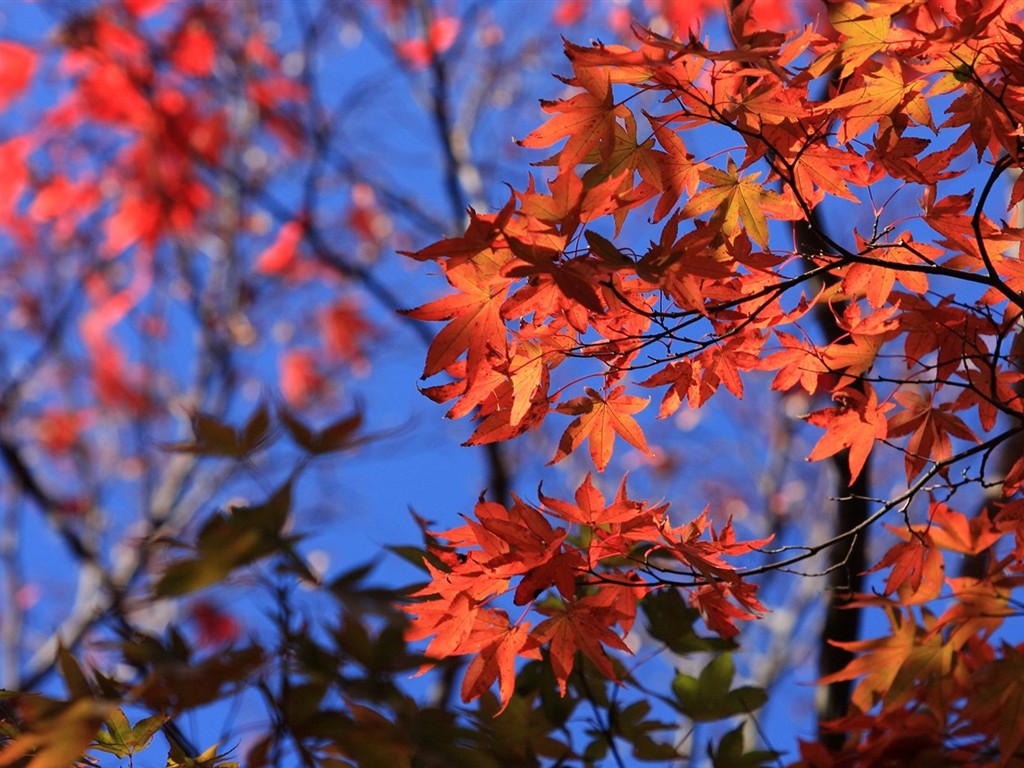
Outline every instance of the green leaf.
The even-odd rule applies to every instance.
[[[672,684],[678,710],[695,721],[706,722],[720,720],[740,714],[751,712],[760,707],[767,701],[767,693],[761,688],[745,686],[729,691],[735,672],[731,654],[722,654],[714,659],[703,669],[698,678],[678,673]]]
[[[280,404],[277,409],[279,418],[284,425],[292,439],[298,446],[304,449],[311,454],[315,453],[315,444],[316,438],[313,431],[300,420],[285,407]]]
[[[698,683],[700,688],[701,695],[709,698],[720,699],[728,694],[735,672],[735,667],[731,654],[726,653],[716,657],[704,668],[700,674]]]
[[[146,748],[156,733],[167,720],[166,715],[158,714],[142,719],[132,728],[122,709],[114,709],[104,723],[104,729],[97,734],[93,749],[109,753],[121,758],[131,755]]]
[[[756,750],[745,753],[743,733],[744,725],[742,724],[724,735],[715,750],[710,743],[707,749],[714,768],[759,768],[775,761],[779,757],[780,753],[768,750]]]
[[[645,616],[648,631],[652,637],[665,644],[668,649],[677,654],[682,655],[700,652],[729,650],[735,647],[735,643],[715,637],[703,637],[698,635],[693,627],[699,616],[699,612],[687,605],[678,589],[667,588],[650,593],[640,603]]]
[[[724,705],[738,713],[750,713],[760,708],[767,702],[768,696],[766,690],[760,687],[748,686],[743,686],[728,693],[723,701]]]
[[[220,744],[216,744],[194,758],[188,756],[175,746],[171,747],[167,759],[166,768],[238,768],[239,764],[233,761],[225,761],[225,755],[219,755],[217,750]]]
[[[167,450],[200,455],[239,459],[244,458],[264,447],[268,442],[271,436],[269,411],[265,403],[260,403],[243,427],[239,430],[221,421],[215,416],[197,411],[191,414],[192,442],[177,443],[165,446]]]
[[[269,412],[266,404],[261,402],[241,431],[239,438],[239,448],[243,451],[243,455],[249,455],[264,447],[271,436]]]
[[[291,509],[291,479],[262,504],[250,507],[233,507],[225,514],[214,514],[198,534],[197,557],[178,560],[170,564],[156,586],[158,596],[175,596],[190,593],[222,581],[234,570],[277,552],[288,554],[297,559],[289,544],[281,535]]]
[[[134,751],[138,751],[146,748],[156,734],[167,720],[167,716],[162,714],[156,714],[139,720],[129,734],[128,742]]]
[[[218,560],[199,558],[198,559],[178,560],[168,566],[155,587],[156,594],[161,597],[185,595],[213,585],[227,578],[235,567],[231,561],[222,559]]]
[[[680,711],[694,719],[699,719],[695,716],[700,713],[701,700],[699,694],[699,685],[696,678],[678,671],[672,683],[672,690],[678,703]]]
[[[608,751],[608,745],[606,740],[602,734],[589,743],[586,747],[583,753],[583,758],[588,764],[592,764],[605,758]]]
[[[639,700],[628,706],[612,718],[619,735],[632,745],[633,756],[640,760],[651,761],[664,761],[679,757],[678,751],[672,744],[654,740],[651,736],[651,732],[675,730],[676,724],[661,722],[650,718],[651,704],[644,700]]]
[[[326,453],[344,449],[349,447],[354,443],[352,439],[356,432],[362,424],[363,418],[362,413],[357,411],[332,423],[319,433],[318,448],[314,453]]]
[[[93,689],[74,656],[64,647],[62,643],[58,643],[57,656],[58,667],[68,690],[73,698],[94,698],[94,693]]]
[[[127,743],[127,739],[131,731],[130,723],[122,710],[117,708],[110,713],[104,723],[104,730],[100,730],[96,735],[92,749],[112,754],[119,758],[123,758],[130,754],[132,750]]]
[[[351,448],[358,443],[354,438],[356,433],[363,424],[363,416],[361,411],[357,410],[333,422],[320,431],[315,431],[300,420],[283,405],[278,408],[279,417],[295,443],[313,456]]]

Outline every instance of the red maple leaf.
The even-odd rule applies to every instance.
[[[588,438],[591,457],[598,471],[604,471],[611,457],[616,433],[637,449],[652,457],[642,430],[632,415],[643,409],[650,399],[624,395],[625,386],[617,386],[605,397],[591,388],[585,388],[587,395],[561,403],[555,408],[558,412],[578,416],[570,424],[560,439],[558,449],[549,464],[557,463],[569,455]]]
[[[576,652],[580,651],[592,661],[602,675],[611,680],[618,678],[611,660],[605,650],[605,646],[628,654],[632,653],[620,637],[609,626],[615,622],[616,612],[610,609],[594,596],[587,596],[576,600],[569,601],[553,606],[540,605],[537,610],[552,617],[539,624],[532,634],[539,643],[550,642],[551,665],[562,694],[565,695],[567,680],[572,671]]]
[[[860,473],[876,441],[884,439],[887,434],[887,424],[884,414],[894,407],[888,403],[878,404],[873,387],[865,383],[863,392],[851,387],[844,388],[833,394],[833,399],[841,404],[813,413],[806,418],[808,422],[828,430],[820,439],[807,459],[815,461],[834,455],[845,449],[849,449],[848,462],[852,483]]]
[[[907,443],[905,463],[908,482],[923,470],[929,461],[939,462],[949,459],[952,455],[951,435],[960,439],[979,442],[978,438],[962,419],[951,412],[955,404],[945,403],[933,408],[930,390],[922,394],[911,391],[903,391],[895,393],[895,399],[905,408],[888,419],[888,434],[891,438],[911,434]]]
[[[511,280],[481,270],[474,264],[468,263],[448,268],[445,273],[449,281],[459,292],[410,310],[404,310],[403,314],[422,320],[448,320],[448,324],[436,335],[428,350],[426,362],[422,376],[427,378],[443,370],[467,353],[467,377],[472,380],[489,355],[504,353],[507,341],[506,328],[500,314],[500,308],[506,297]]]
[[[8,104],[26,88],[31,79],[35,69],[36,61],[36,54],[26,46],[7,41],[0,41],[0,111],[5,110]]]

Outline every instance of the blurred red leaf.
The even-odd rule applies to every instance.
[[[299,222],[291,221],[281,226],[275,241],[257,257],[253,269],[258,273],[279,276],[289,275],[297,259],[297,250],[304,234],[304,228]]]
[[[194,19],[189,21],[176,41],[171,56],[173,63],[178,70],[185,74],[200,77],[206,77],[212,73],[215,60],[216,50],[213,39],[201,20]]]
[[[570,26],[582,20],[586,14],[589,7],[589,0],[560,0],[552,12],[552,21],[556,24],[562,26]]]
[[[6,41],[0,41],[0,111],[4,110],[12,100],[18,96],[27,86],[34,72],[36,63],[36,54],[26,46]]]
[[[241,633],[241,627],[239,623],[233,616],[211,602],[205,600],[201,600],[192,604],[190,611],[192,619],[198,631],[197,643],[200,647],[218,647],[229,644],[237,639]]]
[[[285,352],[280,359],[280,386],[281,392],[287,403],[294,408],[301,408],[308,404],[315,396],[322,392],[326,384],[326,380],[320,369],[315,355],[309,350],[296,349]]]

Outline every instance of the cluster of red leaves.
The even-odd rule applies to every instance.
[[[695,585],[688,597],[710,628],[727,639],[738,634],[736,622],[756,618],[764,609],[756,597],[756,586],[743,581],[725,558],[739,556],[763,545],[764,541],[737,542],[731,522],[717,533],[705,513],[686,525],[674,527],[666,514],[668,505],[649,506],[628,497],[624,477],[610,504],[587,476],[570,502],[539,494],[540,507],[534,507],[515,497],[511,507],[481,500],[464,526],[434,534],[445,544],[433,550],[427,565],[432,582],[413,596],[420,599],[406,609],[415,615],[409,634],[410,639],[433,637],[426,650],[427,656],[440,659],[455,655],[473,655],[461,688],[464,700],[475,699],[497,680],[503,709],[512,697],[516,658],[540,658],[540,649],[546,646],[556,678],[564,694],[577,652],[583,653],[606,678],[620,678],[607,649],[630,653],[624,638],[635,621],[637,603],[657,581],[672,574]],[[508,595],[521,614],[515,621],[499,605],[499,598]],[[526,618],[531,609],[548,617],[534,627]]]
[[[52,57],[11,42],[0,42],[0,110],[24,93],[37,73],[57,72],[69,85],[45,111],[35,132],[0,143],[0,162],[6,170],[0,185],[0,226],[29,257],[21,270],[49,271],[44,253],[76,253],[75,244],[94,242],[107,266],[88,263],[72,265],[81,273],[88,303],[80,321],[80,334],[90,362],[97,405],[134,416],[151,414],[161,394],[151,391],[159,379],[128,353],[121,324],[130,316],[139,317],[154,288],[154,273],[165,271],[159,249],[168,242],[175,243],[182,258],[197,247],[202,233],[222,230],[221,212],[211,204],[218,192],[217,170],[225,164],[224,149],[244,138],[232,131],[259,131],[283,153],[295,152],[304,139],[288,111],[308,97],[299,80],[285,73],[280,58],[256,28],[245,38],[227,9],[214,3],[178,4],[140,1],[99,6],[68,17],[60,30]],[[368,325],[351,300],[323,310],[322,345],[315,354],[283,353],[280,385],[292,404],[307,403],[321,390],[325,367],[334,362],[366,366],[363,345],[370,334]],[[301,253],[308,223],[285,220],[252,265],[256,274],[297,282],[324,277]],[[252,125],[242,126],[233,116],[218,73],[218,59],[246,60],[243,87],[258,112]],[[379,251],[390,227],[370,198],[353,190],[353,233]],[[202,320],[248,344],[253,330],[238,312],[223,311]],[[158,13],[162,22],[151,29],[144,21]]]
[[[447,415],[477,419],[469,444],[511,439],[540,425],[551,412],[573,416],[551,461],[560,461],[587,442],[597,470],[607,467],[617,435],[642,452],[649,449],[636,416],[647,400],[629,393],[634,386],[666,388],[658,415],[704,406],[722,386],[740,398],[745,372],[775,371],[774,389],[831,394],[835,404],[810,414],[809,423],[826,431],[808,457],[817,460],[844,453],[854,479],[882,444],[903,452],[909,495],[948,476],[951,464],[991,452],[1020,429],[1024,407],[1018,388],[1024,356],[1021,230],[999,219],[1024,199],[1024,183],[1019,176],[1005,208],[992,195],[997,182],[1024,169],[1021,127],[1024,123],[1024,2],[830,2],[827,19],[785,35],[765,28],[749,0],[728,16],[734,48],[714,51],[694,36],[668,38],[648,31],[635,46],[566,44],[572,95],[541,105],[549,119],[519,143],[528,148],[560,147],[540,165],[553,174],[543,190],[533,179],[496,214],[471,212],[466,234],[430,245],[412,256],[438,262],[454,293],[409,312],[418,319],[447,322],[429,349],[423,377],[446,373],[452,381],[425,390],[437,402],[455,401]],[[991,648],[988,631],[969,618],[975,586],[949,580],[958,610],[921,630],[893,625],[909,655],[949,649],[940,674],[966,681],[978,652],[1003,665],[1020,650]],[[479,608],[481,596],[460,580],[467,569],[476,584],[488,583],[482,562],[450,552],[426,593],[438,595],[430,620],[418,620],[416,637],[437,634],[431,654],[464,653],[492,642],[452,633],[445,622]],[[824,200],[854,205],[881,178],[920,193],[920,205],[894,225],[861,232],[831,236],[811,219]],[[510,575],[536,552],[562,551],[556,532],[532,532],[543,516],[518,502],[513,512],[502,510],[498,544],[464,533],[449,540],[453,547],[479,546],[486,556],[517,560]],[[929,535],[917,534],[884,562],[895,567],[892,590],[908,582],[935,596],[940,531],[951,529],[934,513]],[[554,371],[571,355],[602,363],[603,386],[561,401]],[[685,132],[707,126],[731,131],[742,157],[695,157],[687,148]],[[637,211],[658,226],[645,250],[612,243]],[[1023,554],[1019,546],[994,564],[982,586],[1015,584]],[[824,343],[803,327],[812,307],[833,314],[842,335]],[[815,226],[820,248],[794,252],[790,221]],[[877,658],[884,668],[865,689],[882,695],[899,677],[902,666]],[[975,696],[958,710],[938,708],[933,718],[945,728],[959,717],[979,716]],[[980,190],[962,191],[955,182],[973,162],[988,176]],[[1018,494],[1024,477],[1023,457],[1002,481],[1005,496]],[[933,702],[916,683],[891,699],[926,706]],[[530,653],[542,640],[519,629],[504,642]],[[998,527],[984,548],[1019,532],[1016,522]],[[494,609],[479,621],[511,633],[507,619]],[[1017,748],[1023,729],[1000,734],[1005,755]],[[940,292],[952,285],[981,294],[975,301]],[[610,539],[627,558],[635,540]],[[878,747],[871,727],[863,730],[865,749]],[[843,675],[858,677],[868,668],[858,660]],[[931,150],[927,132],[950,137]],[[568,570],[594,564],[580,553]],[[948,115],[938,126],[932,112],[940,104]],[[631,382],[631,370],[646,368],[645,380]],[[601,630],[622,622],[609,613]],[[479,694],[480,675],[466,692]],[[495,516],[493,504],[477,513]]]
[[[959,175],[952,162],[972,148],[993,158],[996,177],[1016,164],[1017,138],[1011,120],[1018,105],[1009,97],[989,105],[996,125],[979,127],[975,122],[947,149],[919,158],[927,141],[904,134],[915,125],[933,126],[925,99],[965,90],[951,106],[947,129],[968,122],[987,95],[986,81],[1024,76],[1008,52],[1024,42],[1012,2],[982,5],[946,22],[972,31],[935,40],[916,7],[875,9],[870,16],[850,2],[833,6],[830,37],[808,30],[787,36],[757,30],[747,2],[732,17],[733,31],[744,51],[712,52],[697,41],[678,42],[651,35],[637,51],[617,46],[567,47],[578,95],[542,105],[553,117],[519,143],[536,148],[565,143],[547,163],[559,169],[543,193],[531,183],[496,214],[473,213],[465,235],[434,244],[412,255],[439,262],[456,293],[409,312],[418,319],[449,322],[430,346],[424,377],[446,371],[455,382],[426,390],[438,402],[456,399],[450,417],[475,413],[479,425],[469,443],[505,440],[536,427],[550,410],[577,416],[560,445],[557,461],[590,438],[595,465],[604,469],[615,433],[643,451],[647,445],[631,417],[644,405],[619,384],[651,339],[673,345],[673,360],[640,384],[668,388],[659,416],[670,415],[685,399],[692,408],[702,406],[722,386],[741,396],[743,371],[777,370],[774,388],[831,389],[840,405],[815,413],[811,421],[829,432],[811,456],[818,460],[851,446],[850,467],[856,471],[879,440],[907,435],[908,479],[952,457],[950,438],[978,442],[957,411],[976,408],[989,429],[997,409],[1019,410],[1018,398],[989,397],[982,386],[959,387],[964,394],[947,401],[934,396],[955,376],[1006,393],[1021,377],[1015,370],[962,361],[993,358],[989,336],[1011,337],[1019,312],[1017,259],[1003,254],[1022,234],[985,216],[983,195],[953,195],[931,203],[918,218],[942,238],[921,243],[909,230],[889,238],[887,232],[836,253],[802,254],[815,265],[805,276],[789,276],[794,256],[771,247],[769,222],[802,219],[827,196],[856,200],[849,185],[864,186],[885,174],[934,194],[939,183]],[[551,373],[570,353],[594,356],[606,364],[605,390],[558,404],[549,402]],[[936,384],[911,381],[881,402],[865,387],[882,346],[903,338],[903,358],[909,369],[938,375]],[[619,248],[587,224],[610,215],[618,229],[630,212],[650,203],[663,227],[645,254]],[[722,168],[691,156],[681,131],[703,125],[727,125],[747,144],[742,166],[729,159]],[[617,84],[670,95],[683,106],[665,115],[642,114],[650,135],[641,137],[638,117],[612,91]],[[799,323],[815,303],[848,302],[836,320],[846,335],[830,344],[814,343]],[[980,310],[949,297],[930,298],[929,274],[989,285]],[[836,67],[849,71],[843,90],[816,101],[809,93],[814,78]],[[837,281],[831,289],[808,296],[814,278],[827,273]],[[962,59],[972,50],[970,76],[950,71],[950,58]],[[893,61],[915,55],[915,70],[895,72]],[[826,130],[834,123],[849,141],[836,144]],[[851,140],[877,124],[873,143]],[[767,163],[768,174],[750,169]]]
[[[993,518],[982,516],[970,518],[944,504],[932,501],[927,522],[902,528],[890,527],[903,541],[893,545],[873,570],[890,569],[882,595],[863,595],[853,606],[884,606],[893,632],[889,636],[838,644],[857,655],[845,669],[821,681],[856,680],[850,714],[833,723],[836,729],[853,735],[840,761],[814,744],[803,744],[801,767],[875,765],[888,761],[952,754],[953,764],[978,764],[979,755],[1003,756],[998,765],[1014,764],[1008,758],[1017,753],[1024,742],[1024,726],[1021,715],[1024,693],[1020,675],[1024,644],[995,643],[993,637],[1007,621],[1019,615],[1012,593],[1024,584],[1024,500],[1007,502]],[[992,556],[985,577],[964,576],[945,578],[949,556]],[[1015,538],[1015,548],[1003,555],[992,550],[1007,534]],[[942,603],[946,607],[939,613],[932,609]]]

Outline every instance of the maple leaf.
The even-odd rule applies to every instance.
[[[850,0],[828,5],[829,22],[843,38],[838,50],[827,53],[814,62],[809,69],[813,76],[818,77],[842,63],[839,78],[845,78],[874,55],[885,48],[892,23],[891,17],[883,13],[878,15],[869,14],[863,6]]]
[[[953,647],[938,634],[921,632],[911,617],[902,616],[890,608],[890,620],[893,630],[893,635],[868,640],[847,642],[828,641],[834,645],[856,654],[852,661],[842,670],[819,679],[818,684],[861,678],[854,690],[850,701],[864,712],[869,711],[879,698],[889,707],[902,703],[912,694],[914,685],[919,683],[926,686],[936,680],[948,679],[953,663]]]
[[[184,74],[199,77],[205,77],[212,74],[216,55],[216,44],[200,17],[194,17],[186,22],[180,34],[174,42],[171,57],[173,64]]]
[[[41,446],[48,452],[56,454],[66,454],[79,443],[82,433],[93,421],[93,414],[86,411],[49,408],[41,414],[35,426],[36,438]]]
[[[668,384],[669,388],[663,397],[658,416],[659,419],[664,419],[676,412],[684,401],[688,400],[691,408],[701,399],[699,373],[699,361],[684,360],[669,364],[644,381],[640,382],[640,386],[649,387],[656,387]]]
[[[163,229],[164,219],[159,201],[146,198],[137,192],[124,195],[116,212],[106,220],[104,227],[106,238],[104,253],[109,259],[117,256],[140,240],[144,245],[151,247],[156,243]]]
[[[302,408],[324,392],[328,382],[326,377],[321,370],[318,358],[310,349],[291,349],[283,353],[279,361],[280,375],[279,383],[282,395],[292,408]]]
[[[582,20],[586,15],[590,0],[559,0],[551,14],[551,18],[554,23],[560,26],[570,26]]]
[[[756,180],[761,173],[755,173],[740,177],[734,161],[729,157],[726,172],[712,167],[700,171],[700,179],[710,185],[693,196],[683,208],[683,216],[693,217],[713,209],[717,212],[714,218],[723,233],[730,237],[738,233],[738,224],[742,222],[747,233],[753,241],[764,249],[768,248],[768,227],[764,209],[766,204],[780,201],[779,195],[764,189]]]
[[[443,239],[414,252],[402,251],[402,254],[420,261],[446,259],[451,260],[453,266],[472,260],[479,265],[493,263],[496,269],[508,259],[501,232],[512,216],[515,208],[516,196],[512,195],[499,212],[494,214],[480,214],[472,208],[468,209],[468,223],[462,236]]]
[[[1003,625],[1005,619],[1018,614],[1016,607],[1011,603],[1012,589],[1020,585],[1019,579],[993,578],[980,579],[969,577],[949,578],[948,583],[955,601],[936,621],[932,629],[932,633],[946,633],[949,643],[956,648],[960,648],[973,636],[989,637]]]
[[[8,41],[0,41],[0,111],[6,110],[8,104],[24,90],[30,82],[36,66],[36,54],[28,47]]]
[[[523,623],[509,627],[506,621],[495,626],[489,641],[476,653],[466,668],[461,689],[461,697],[464,702],[470,702],[489,689],[496,678],[499,683],[499,697],[501,706],[496,715],[504,711],[511,699],[514,690],[515,674],[515,661],[518,656],[529,652],[529,646],[533,644],[532,639],[529,634],[529,623]]]
[[[564,697],[567,681],[573,669],[575,655],[578,650],[592,661],[602,675],[612,681],[618,678],[611,660],[604,648],[608,647],[628,654],[632,653],[620,636],[610,629],[610,623],[614,622],[616,613],[595,596],[591,595],[579,599],[538,606],[538,610],[550,617],[537,626],[531,636],[539,643],[550,643],[549,649],[552,669]]]
[[[813,207],[824,198],[825,194],[858,203],[859,200],[849,187],[850,183],[864,185],[869,183],[868,164],[856,153],[844,150],[844,148],[814,143],[802,149],[796,158],[793,173],[795,187],[800,197]]]
[[[722,582],[704,585],[691,592],[689,599],[691,605],[699,610],[707,627],[726,640],[732,638],[739,634],[739,629],[735,621],[740,620],[750,620],[758,617],[757,611],[765,611],[764,607],[753,596],[757,586],[736,580],[734,583]],[[747,607],[738,606],[729,600],[730,595],[740,597]]]
[[[602,159],[606,160],[610,157],[615,145],[616,117],[620,110],[615,104],[607,69],[577,65],[572,83],[585,90],[565,100],[541,102],[543,111],[555,114],[543,125],[518,142],[522,146],[530,148],[548,147],[565,138],[566,142],[558,154],[559,168],[564,171],[580,164],[593,149],[597,148]]]
[[[806,417],[809,423],[826,428],[827,432],[819,440],[808,457],[809,461],[816,461],[836,454],[848,448],[848,463],[851,475],[851,484],[859,475],[876,441],[887,437],[887,424],[884,414],[894,407],[889,403],[878,404],[876,395],[870,384],[864,383],[864,392],[848,387],[833,393],[833,400],[839,401],[839,405],[821,410]]]
[[[198,627],[198,636],[197,641],[200,646],[211,647],[220,647],[229,644],[238,639],[241,633],[241,625],[232,615],[216,605],[206,600],[200,600],[193,604],[190,609],[191,618]]]
[[[357,303],[348,299],[342,299],[322,311],[318,315],[320,333],[325,350],[334,358],[347,362],[359,371],[365,371],[368,366],[364,345],[366,341],[376,338],[376,327],[368,321]]]
[[[907,540],[893,545],[879,562],[869,572],[877,571],[888,567],[892,568],[883,590],[886,595],[899,591],[901,602],[906,605],[913,605],[930,601],[938,597],[942,590],[944,574],[944,558],[938,549],[924,542],[920,536],[910,535]],[[907,532],[887,526],[898,534]]]
[[[46,222],[58,220],[70,214],[77,219],[89,214],[100,201],[100,191],[93,185],[85,182],[73,183],[65,176],[57,175],[38,191],[28,211],[30,218],[40,222]]]
[[[591,527],[607,526],[626,522],[637,517],[641,505],[626,498],[625,484],[626,480],[624,475],[614,502],[610,505],[606,505],[605,497],[592,483],[591,475],[589,472],[575,492],[575,505],[565,501],[545,496],[539,489],[538,495],[543,505],[555,515],[570,522]]]
[[[972,716],[983,722],[987,720],[993,723],[993,730],[998,734],[1000,754],[1004,757],[1000,765],[1014,765],[1013,756],[1017,755],[1024,740],[1024,686],[1019,685],[1024,676],[1024,653],[1019,649],[1005,643],[1002,648],[1004,658],[996,659],[974,672],[977,695],[968,703],[965,714]]]
[[[952,457],[951,435],[960,439],[976,442],[981,442],[963,420],[951,412],[955,404],[945,403],[933,408],[931,391],[926,391],[923,395],[912,391],[898,391],[894,397],[905,409],[889,418],[887,432],[890,437],[911,436],[907,443],[905,463],[908,482],[923,470],[929,461],[941,462]]]
[[[585,388],[586,396],[572,399],[556,406],[558,412],[577,416],[566,429],[559,442],[558,450],[548,465],[561,461],[588,439],[591,457],[598,472],[603,472],[611,457],[616,434],[647,455],[654,456],[649,450],[642,429],[632,416],[646,406],[650,399],[624,395],[625,386],[617,386],[605,397],[590,387]]]
[[[967,380],[969,384],[958,396],[953,406],[954,410],[966,409],[972,406],[977,406],[980,425],[984,431],[991,431],[995,427],[999,408],[1007,406],[1019,411],[1020,407],[1020,397],[1014,387],[1019,381],[1024,380],[1024,374],[1011,371],[1004,371],[999,365],[986,367],[961,369],[957,371],[957,375]]]
[[[798,383],[810,396],[816,392],[823,375],[829,373],[829,366],[825,364],[818,349],[789,334],[776,330],[774,332],[782,347],[780,351],[772,353],[762,358],[759,366],[766,370],[779,370],[772,382],[771,388],[785,392],[792,390]]]
[[[897,279],[907,289],[919,294],[927,293],[929,284],[927,274],[913,270],[900,269],[901,264],[914,265],[934,263],[945,253],[942,249],[914,241],[908,231],[900,235],[893,246],[880,249],[872,249],[868,255],[875,261],[883,262],[892,266],[867,263],[855,263],[850,265],[842,279],[843,290],[850,295],[864,295],[871,306],[877,309],[887,302]],[[864,243],[858,236],[858,247],[864,249]]]
[[[838,388],[849,386],[863,374],[871,369],[883,345],[898,334],[895,324],[885,322],[886,312],[877,312],[869,316],[866,322],[860,323],[849,334],[849,343],[834,342],[818,353],[829,372],[843,372],[837,383]],[[851,303],[850,307],[857,306]]]
[[[420,320],[449,320],[448,324],[436,335],[429,348],[422,378],[429,378],[455,362],[463,353],[467,353],[467,376],[472,379],[492,352],[503,352],[506,345],[507,332],[499,311],[512,281],[489,274],[471,262],[446,268],[447,279],[459,292],[402,313]]]
[[[124,0],[124,5],[127,10],[134,15],[139,16],[147,16],[155,13],[167,4],[168,0]]]
[[[533,404],[537,395],[546,395],[548,376],[548,369],[544,361],[544,348],[538,343],[525,342],[516,346],[509,364],[509,376],[512,386],[512,406],[509,416],[509,425],[514,428],[521,423]]]
[[[823,108],[832,114],[842,114],[844,118],[838,132],[838,140],[844,144],[858,136],[866,130],[877,125],[880,117],[898,113],[908,115],[918,123],[934,128],[927,100],[922,96],[921,92],[925,84],[923,80],[912,80],[908,83],[904,78],[914,76],[912,70],[897,59],[887,59],[874,72],[862,75],[856,83],[828,102]]]
[[[1002,537],[1003,533],[994,523],[987,512],[983,512],[969,519],[963,514],[940,502],[932,502],[929,511],[929,523],[925,526],[914,526],[914,531],[927,537],[936,546],[943,549],[967,555],[976,555],[988,549]]]
[[[253,270],[258,273],[279,276],[284,276],[290,274],[294,268],[297,257],[298,249],[305,235],[305,227],[299,222],[291,221],[282,225],[274,242],[259,255],[253,265]]]
[[[665,151],[655,155],[655,161],[658,172],[658,184],[662,192],[657,204],[653,218],[653,222],[658,222],[671,211],[682,194],[693,195],[698,186],[700,170],[700,166],[693,161],[693,156],[687,152],[685,145],[676,132],[663,122],[649,115],[648,119],[660,144]]]

